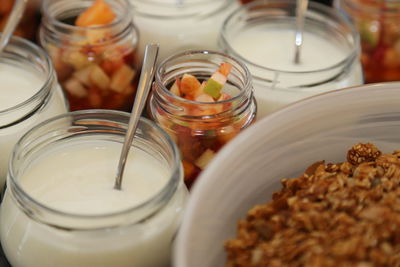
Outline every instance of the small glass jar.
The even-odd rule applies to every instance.
[[[113,188],[119,155],[125,135],[130,115],[124,112],[108,110],[89,110],[69,113],[55,117],[37,126],[22,137],[16,146],[10,164],[7,183],[7,187],[0,211],[0,225],[1,241],[5,254],[12,266],[17,267],[31,266],[52,267],[84,267],[88,266],[105,267],[163,267],[169,265],[172,242],[181,219],[187,194],[187,190],[183,183],[183,174],[178,150],[169,136],[151,121],[142,118],[139,123],[126,165],[121,192]],[[155,180],[154,169],[160,169],[163,180]],[[144,192],[148,193],[145,197],[131,204],[132,198],[141,198]],[[149,171],[149,175],[141,173],[144,168]],[[103,172],[107,173],[104,181]]]
[[[161,44],[158,59],[159,63],[170,55],[190,49],[201,49],[216,50],[218,34],[223,21],[230,12],[239,5],[238,0],[196,0],[192,1],[182,0],[157,0],[153,1],[143,0],[130,0],[133,7],[134,19],[140,33],[139,54],[142,58],[143,56],[145,45],[149,43],[157,43]]]
[[[349,20],[335,9],[315,2],[310,2],[305,17],[303,40],[300,52],[300,64],[294,63],[295,47],[295,20],[296,0],[273,0],[269,1],[256,1],[242,6],[233,12],[225,21],[222,28],[219,41],[220,47],[223,51],[245,62],[253,77],[253,82],[258,108],[258,119],[292,102],[320,93],[336,89],[363,84],[363,76],[359,56],[360,50],[358,33]]]
[[[338,0],[334,3],[339,9],[345,12],[358,28],[361,38],[362,53],[361,60],[363,66],[366,82],[370,83],[400,80],[400,6],[399,1],[395,0],[384,1],[376,0]]]
[[[137,85],[137,63],[135,51],[138,40],[138,34],[132,20],[129,3],[124,0],[107,1],[116,15],[116,19],[110,24],[86,27],[79,27],[74,25],[75,18],[93,4],[94,0],[44,0],[43,5],[43,14],[40,32],[40,43],[46,49],[53,61],[59,80],[69,99],[71,110],[75,110],[95,108],[114,109],[130,111],[134,99],[134,95]]]
[[[149,106],[151,117],[165,129],[177,144],[180,150],[185,174],[185,182],[187,186],[191,186],[200,172],[212,158],[217,151],[241,131],[246,128],[254,121],[256,113],[256,105],[253,96],[252,79],[246,66],[236,59],[218,52],[206,51],[188,51],[171,56],[161,63],[155,74],[155,81],[150,99]],[[230,92],[231,98],[210,103],[188,100],[172,93],[169,89],[176,79],[181,77],[185,74],[191,74],[200,80],[206,80],[216,71],[223,62],[232,64],[232,70],[224,87]],[[205,111],[199,115],[189,112],[194,110]],[[208,115],[206,111],[212,111]]]
[[[40,10],[38,0],[31,0],[27,1],[24,13],[14,32],[14,35],[28,39],[34,41],[36,37],[37,30],[40,22]],[[0,9],[0,31],[3,31],[15,2],[15,0],[1,0]]]
[[[63,113],[67,111],[67,104],[63,93],[57,82],[56,76],[53,67],[49,58],[43,50],[32,43],[17,37],[13,37],[3,51],[0,57],[0,81],[2,85],[2,89],[0,95],[0,189],[2,189],[6,179],[9,158],[13,147],[18,140],[29,128],[50,117]]]

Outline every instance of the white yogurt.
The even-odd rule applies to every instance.
[[[207,50],[217,50],[218,46],[217,41],[219,32],[223,21],[233,9],[239,6],[237,0],[169,0],[150,1],[144,0],[130,0],[133,7],[134,21],[139,30],[139,57],[143,56],[145,45],[151,43],[158,43],[160,46],[160,51],[158,57],[158,62],[176,53],[190,49]]]
[[[233,48],[240,56],[253,63],[247,65],[254,78],[253,81],[255,91],[255,95],[258,105],[258,119],[288,104],[306,97],[331,90],[362,84],[363,80],[362,72],[360,63],[356,62],[342,77],[326,82],[326,81],[335,76],[338,70],[328,70],[321,72],[319,71],[336,65],[345,60],[349,53],[349,49],[342,46],[333,40],[305,30],[303,44],[301,48],[301,61],[299,65],[294,63],[295,46],[294,33],[293,29],[278,29],[269,25],[265,25],[248,29],[248,30],[241,32],[233,39],[231,44]],[[266,83],[256,77],[270,80],[270,83]],[[314,83],[321,83],[314,86],[307,86]],[[256,67],[253,64],[259,65],[263,68]],[[270,71],[263,69],[267,67]],[[301,85],[305,85],[304,89]]]
[[[94,220],[90,226],[94,229],[79,231],[67,231],[55,228],[33,220],[24,213],[16,204],[8,189],[1,208],[1,241],[7,257],[13,267],[86,267],[90,266],[139,267],[168,266],[172,240],[179,223],[186,191],[181,190],[156,214],[139,223],[130,223],[128,215],[122,227],[95,229],[97,223],[103,223],[104,217]],[[91,141],[76,141],[57,146],[34,161],[26,168],[18,180],[22,188],[35,200],[52,209],[70,214],[83,215],[97,215],[114,214],[138,206],[157,195],[166,184],[171,174],[168,166],[141,149],[132,148],[128,157],[121,191],[113,189],[118,160],[122,145],[112,141],[93,140]]]
[[[56,83],[47,85],[52,86],[50,95],[46,96],[36,97],[37,101],[45,102],[39,109],[31,104],[20,105],[24,102],[34,97],[44,85],[47,78],[44,73],[40,73],[28,67],[26,69],[20,66],[14,66],[10,64],[0,63],[0,151],[0,190],[2,189],[6,178],[8,160],[13,147],[17,141],[29,128],[50,117],[61,114],[67,111],[65,100],[62,91]]]

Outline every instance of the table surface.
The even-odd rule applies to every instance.
[[[11,267],[11,266],[8,262],[4,254],[1,245],[0,248],[0,267]]]

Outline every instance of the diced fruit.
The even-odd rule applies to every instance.
[[[98,66],[97,65],[93,65],[90,72],[90,81],[98,88],[104,90],[108,89],[110,85],[110,79],[106,73]]]
[[[179,90],[180,86],[179,87],[180,83],[180,79],[178,78],[177,77],[174,83],[170,89],[170,91],[174,94],[178,96],[181,96],[180,89]]]
[[[198,95],[195,99],[195,101],[202,102],[215,102],[213,98],[210,96],[206,94],[202,94]]]
[[[65,90],[75,97],[82,98],[87,96],[88,94],[87,90],[85,88],[78,80],[74,78],[71,78],[65,82],[64,85]]]
[[[192,75],[188,74],[184,74],[181,80],[180,89],[181,93],[188,97],[192,98],[193,99],[198,95],[201,93],[198,89],[199,89],[201,84],[200,83],[197,78]]]
[[[92,88],[89,89],[89,93],[88,97],[89,103],[93,108],[100,108],[102,104],[102,98],[100,93],[98,89],[92,87]]]
[[[92,70],[93,65],[90,65],[86,67],[74,72],[73,75],[73,77],[80,81],[81,83],[87,87],[91,87],[92,85],[91,79],[90,78],[90,74]]]
[[[226,77],[228,76],[232,68],[232,65],[229,63],[224,63],[226,62],[222,63],[221,62],[220,69],[218,71]]]
[[[207,94],[214,98],[214,99],[218,99],[220,96],[220,92],[223,86],[226,82],[227,77],[218,72],[215,72],[207,82],[205,86],[203,91]]]
[[[206,166],[212,159],[215,155],[215,152],[213,150],[209,149],[206,149],[201,156],[195,161],[195,165],[197,165],[200,169],[204,169]]]
[[[117,71],[113,73],[111,80],[110,89],[116,92],[123,92],[126,87],[130,84],[134,77],[136,73],[137,72],[128,66],[129,65],[123,64]]]
[[[102,0],[96,0],[92,6],[79,15],[75,23],[76,26],[85,27],[99,25],[103,25],[111,23],[115,18],[115,14],[109,5]]]
[[[78,51],[70,50],[72,51],[64,51],[62,55],[62,61],[71,65],[76,69],[80,69],[90,64],[92,64],[91,63],[88,58],[88,56]]]

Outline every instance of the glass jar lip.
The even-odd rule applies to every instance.
[[[127,0],[121,0],[119,1],[123,1],[126,6],[123,10],[124,10],[124,12],[121,16],[117,16],[115,20],[110,23],[105,25],[97,25],[85,27],[72,25],[63,22],[57,19],[49,10],[49,8],[51,5],[52,0],[43,0],[43,3],[41,8],[41,12],[46,19],[48,19],[50,24],[54,25],[61,28],[72,31],[75,30],[81,31],[88,30],[100,30],[113,28],[117,26],[117,25],[130,18],[132,18],[131,9],[131,5],[129,1]],[[64,0],[67,1],[69,0]]]
[[[252,84],[251,75],[249,70],[245,64],[236,58],[218,51],[206,50],[188,50],[183,52],[177,53],[170,56],[162,61],[157,68],[155,75],[155,83],[157,87],[162,89],[163,92],[167,94],[167,96],[178,100],[183,103],[187,104],[198,105],[212,105],[228,103],[236,101],[244,97],[244,95],[249,94],[249,89],[251,92]],[[169,61],[182,57],[193,55],[193,54],[216,55],[226,58],[233,61],[240,66],[240,67],[244,72],[245,80],[244,89],[239,91],[240,93],[226,100],[217,101],[213,102],[205,102],[190,100],[178,96],[174,94],[162,83],[161,78],[162,74],[161,72]]]
[[[46,79],[41,87],[36,93],[26,100],[12,107],[6,109],[0,110],[0,116],[4,115],[29,105],[36,100],[44,97],[48,92],[48,90],[55,80],[54,75],[54,71],[53,66],[49,57],[42,48],[31,42],[25,39],[16,36],[12,36],[8,44],[3,51],[3,56],[8,54],[12,56],[16,52],[9,51],[10,47],[25,47],[31,50],[35,53],[40,56],[44,64],[47,71]]]
[[[171,20],[192,18],[195,17],[207,17],[217,13],[225,8],[225,5],[221,5],[220,7],[216,8],[205,14],[199,13],[196,7],[201,6],[205,4],[212,4],[216,2],[216,0],[200,0],[189,3],[188,2],[180,1],[180,6],[176,4],[178,1],[167,3],[161,1],[157,1],[151,0],[150,1],[144,0],[134,0],[132,4],[132,8],[135,13],[141,16],[157,19]],[[154,5],[158,7],[162,6],[166,8],[176,8],[174,7],[181,8],[183,7],[188,8],[192,8],[193,12],[186,14],[171,14],[165,15],[157,14],[157,15],[147,12],[139,11],[137,8],[137,3],[143,3],[150,4]],[[221,0],[228,4],[237,1],[235,0]]]
[[[220,38],[222,42],[226,45],[226,48],[229,52],[231,54],[243,61],[247,64],[263,70],[293,75],[299,75],[319,73],[325,72],[336,69],[341,66],[345,66],[351,62],[358,56],[359,38],[358,32],[352,23],[345,16],[338,12],[334,12],[348,25],[351,30],[351,35],[353,36],[355,44],[348,53],[347,57],[337,63],[327,67],[319,69],[314,70],[302,71],[291,71],[279,69],[275,69],[270,67],[266,67],[253,62],[245,58],[241,55],[231,46],[227,36],[227,31],[228,23],[235,17],[241,13],[251,8],[268,3],[268,4],[275,3],[292,3],[296,0],[269,0],[267,3],[263,0],[258,0],[256,1],[250,2],[239,7],[228,15],[224,21],[220,33]],[[322,11],[327,13],[331,13],[336,10],[323,4],[314,1],[310,1],[309,6],[318,11]],[[257,76],[253,75],[253,77],[258,78],[262,78]]]
[[[21,144],[31,133],[36,131],[49,123],[65,118],[73,116],[94,116],[103,114],[123,116],[129,118],[129,113],[115,110],[92,109],[90,110],[82,110],[69,112],[53,117],[42,122],[33,127],[19,139],[13,150],[12,156],[9,162],[9,174],[7,180],[11,182],[12,186],[23,198],[28,200],[32,204],[37,207],[52,214],[72,218],[90,220],[104,219],[124,215],[133,213],[142,209],[154,202],[159,196],[162,199],[170,199],[179,186],[180,178],[176,173],[179,173],[180,165],[180,155],[178,149],[170,136],[159,126],[150,120],[143,117],[140,118],[140,122],[156,129],[167,142],[172,149],[172,153],[174,158],[173,168],[170,173],[170,177],[168,181],[159,192],[145,201],[133,207],[119,211],[101,214],[95,214],[87,215],[61,211],[50,207],[30,196],[22,187],[15,177],[13,165],[13,160]]]

